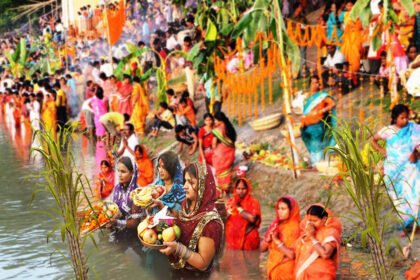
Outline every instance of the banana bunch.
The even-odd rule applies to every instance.
[[[148,188],[138,188],[134,190],[130,193],[130,198],[136,206],[142,207],[146,207],[147,206],[152,202],[152,188],[146,187]]]

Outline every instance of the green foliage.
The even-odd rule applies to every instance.
[[[329,147],[329,149],[337,153],[347,170],[343,175],[346,190],[352,199],[356,207],[356,211],[350,213],[349,220],[354,222],[358,229],[352,237],[360,234],[363,246],[369,246],[375,269],[376,279],[391,279],[391,267],[389,264],[389,250],[392,244],[400,248],[396,239],[392,239],[386,240],[385,234],[392,229],[395,223],[401,223],[398,212],[393,205],[390,197],[386,190],[385,181],[385,176],[378,171],[377,167],[381,159],[376,152],[369,148],[362,150],[362,146],[372,134],[367,127],[361,126],[353,133],[348,123],[343,123],[333,132],[338,146],[334,147]]]
[[[60,232],[62,242],[67,242],[69,248],[71,264],[75,275],[75,279],[87,279],[88,265],[87,267],[86,258],[83,253],[84,240],[82,243],[80,232],[80,225],[77,215],[77,211],[80,206],[83,199],[87,200],[90,206],[89,200],[85,192],[85,185],[88,181],[86,177],[77,170],[73,156],[71,152],[71,138],[76,129],[78,124],[74,123],[68,128],[64,128],[58,133],[57,140],[51,132],[36,131],[34,135],[34,140],[40,143],[40,147],[31,149],[31,157],[41,157],[45,163],[45,169],[40,175],[45,179],[45,183],[44,187],[36,192],[43,191],[49,193],[56,203],[56,208],[45,210],[50,217],[57,219],[58,223],[47,236],[47,240],[56,230]]]

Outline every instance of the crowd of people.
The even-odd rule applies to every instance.
[[[180,241],[165,243],[161,253],[169,257],[162,262],[173,267],[173,276],[182,279],[197,276],[205,277],[210,275],[223,251],[223,245],[232,250],[255,250],[268,251],[267,279],[335,279],[338,266],[342,227],[340,220],[327,208],[320,204],[310,205],[302,218],[297,198],[290,196],[280,196],[275,205],[275,218],[261,239],[260,232],[262,217],[260,203],[251,193],[252,183],[243,176],[234,180],[235,145],[237,133],[232,123],[222,110],[223,99],[211,100],[218,94],[217,84],[206,77],[196,86],[192,63],[179,55],[170,55],[173,50],[189,51],[195,43],[203,39],[204,32],[194,25],[194,12],[183,17],[180,8],[165,1],[152,4],[147,1],[131,1],[127,11],[128,18],[120,42],[132,41],[139,49],[151,47],[139,57],[132,58],[123,69],[124,75],[118,79],[114,72],[121,59],[130,52],[123,42],[112,48],[113,58],[107,57],[107,46],[104,34],[89,34],[99,25],[104,7],[100,5],[94,9],[88,5],[81,8],[78,25],[68,34],[76,49],[74,56],[62,57],[60,66],[53,74],[37,70],[30,77],[14,76],[7,66],[6,52],[16,50],[20,37],[1,38],[0,106],[8,126],[30,130],[44,130],[55,134],[72,120],[80,120],[81,127],[93,141],[106,147],[106,151],[98,162],[98,173],[95,182],[95,194],[98,199],[111,200],[117,204],[123,216],[109,224],[111,240],[132,240],[140,254],[159,259],[155,252],[138,250],[137,226],[147,216],[145,210],[135,206],[129,194],[136,189],[156,185],[165,186],[165,196],[153,202],[150,213],[155,213],[167,206],[169,215],[176,217],[182,232]],[[323,85],[341,85],[344,94],[359,82],[350,75],[360,71],[360,56],[350,56],[346,49],[328,45],[325,50],[324,72],[311,76],[311,88],[303,104],[301,134],[313,165],[323,160],[326,147],[336,145],[330,131],[336,126],[335,99],[322,89]],[[408,121],[409,109],[403,105],[395,105],[392,114],[392,124],[377,133],[374,143],[382,139],[386,141],[386,151],[378,145],[374,146],[386,156],[385,171],[396,187],[395,198],[408,198],[408,203],[401,205],[400,211],[406,215],[405,226],[412,225],[417,214],[418,188],[419,126]],[[402,10],[400,31],[394,41],[400,44],[391,56],[399,66],[397,73],[401,81],[415,97],[418,91],[419,61],[417,39],[419,28],[413,28],[419,22],[407,17]],[[147,70],[165,64],[167,74],[185,73],[188,89],[177,92],[172,88],[167,88],[165,99],[152,109],[153,99],[150,94],[153,82],[140,79]],[[164,131],[172,133],[178,144],[178,153],[182,153],[185,147],[190,158],[198,154],[198,162],[184,166],[174,152],[158,154],[154,163],[147,147],[139,143],[146,137],[153,139]],[[334,27],[339,29],[338,38],[342,38],[351,24],[347,18],[352,3],[338,1],[328,4],[322,18],[329,37]],[[377,76],[378,85],[385,85],[389,76],[389,55],[383,49],[378,52],[382,60],[370,58],[370,68],[363,64],[364,71]],[[44,40],[51,40],[62,45],[64,32],[60,18],[51,18],[40,21]],[[286,17],[306,24],[304,1],[284,1],[282,13]],[[205,92],[206,108],[203,118],[199,119],[195,97],[198,91]],[[226,213],[217,202],[233,191],[233,196],[226,201]],[[380,19],[382,1],[371,1],[377,8],[373,14]],[[28,46],[38,39],[25,34],[23,38]],[[39,53],[35,52],[29,55],[34,63],[40,60]],[[232,59],[229,69],[234,73],[236,60]],[[251,67],[253,59],[250,50],[247,67]],[[359,59],[359,68],[355,71],[355,57]],[[195,9],[193,1],[187,1],[190,8]],[[117,9],[117,4],[113,3],[109,9]],[[350,78],[352,86],[346,83]]]

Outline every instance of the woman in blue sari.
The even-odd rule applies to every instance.
[[[335,145],[335,141],[330,131],[336,126],[336,120],[335,101],[325,92],[320,90],[319,76],[313,76],[311,79],[311,95],[305,99],[304,103],[303,116],[301,120],[301,137],[310,155],[311,164],[313,165],[323,160],[324,158],[324,151],[326,147]]]
[[[373,146],[386,157],[384,164],[385,181],[390,195],[394,202],[395,206],[403,220],[404,227],[410,227],[416,218],[418,220],[420,188],[420,163],[419,158],[420,136],[420,126],[412,122],[408,122],[409,108],[401,103],[392,108],[391,125],[382,128],[374,137]],[[378,140],[384,140],[386,144],[384,149],[378,145]]]
[[[343,34],[343,29],[342,29],[344,22],[344,20],[345,12],[338,8],[336,3],[331,4],[331,11],[328,18],[327,23],[327,36],[328,40],[336,39],[334,38],[336,37],[332,38],[332,35],[335,28],[336,30],[337,37],[340,42],[341,42],[341,38]]]
[[[156,213],[166,205],[173,216],[177,217],[180,210],[182,202],[185,200],[185,192],[183,188],[183,181],[182,168],[177,155],[173,151],[168,151],[159,156],[158,161],[157,159],[158,176],[152,185],[157,185],[164,186],[166,190],[166,194],[159,199],[155,201],[151,206],[153,215]]]

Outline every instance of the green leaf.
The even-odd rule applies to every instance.
[[[371,10],[369,6],[368,6],[361,10],[360,15],[359,17],[361,21],[363,26],[366,27],[369,25],[372,14]]]
[[[208,18],[207,27],[206,31],[207,30],[205,38],[205,41],[215,41],[217,38],[217,29],[213,22],[209,19]]]
[[[232,38],[236,38],[244,32],[244,30],[248,28],[253,18],[252,13],[252,11],[251,11],[242,16],[241,18],[238,22],[234,27],[231,36]]]
[[[193,66],[195,69],[199,67],[199,66],[203,61],[205,57],[204,53],[202,52],[200,52],[193,60]]]
[[[186,57],[187,60],[191,61],[196,57],[199,52],[201,48],[202,42],[198,42],[200,43],[195,44],[188,53]]]
[[[382,43],[382,41],[380,35],[380,34],[372,38],[372,46],[374,51],[377,51],[380,47]]]
[[[229,35],[232,30],[233,30],[234,26],[234,24],[232,23],[228,23],[230,24],[225,25],[223,29],[220,30],[220,34],[224,37],[230,36]]]
[[[407,12],[410,16],[414,16],[416,12],[415,11],[414,5],[414,1],[410,0],[400,0],[400,2],[402,6]]]
[[[150,69],[140,77],[140,83],[143,83],[149,79],[153,72],[153,69]]]
[[[350,17],[352,20],[356,20],[362,13],[363,10],[367,8],[370,10],[370,0],[359,0],[357,1],[356,1],[350,13]],[[365,18],[364,20],[366,20]]]
[[[28,53],[27,55],[26,41],[22,38],[20,40],[19,46],[20,45],[19,62],[20,65],[24,66],[26,63],[27,57]]]

